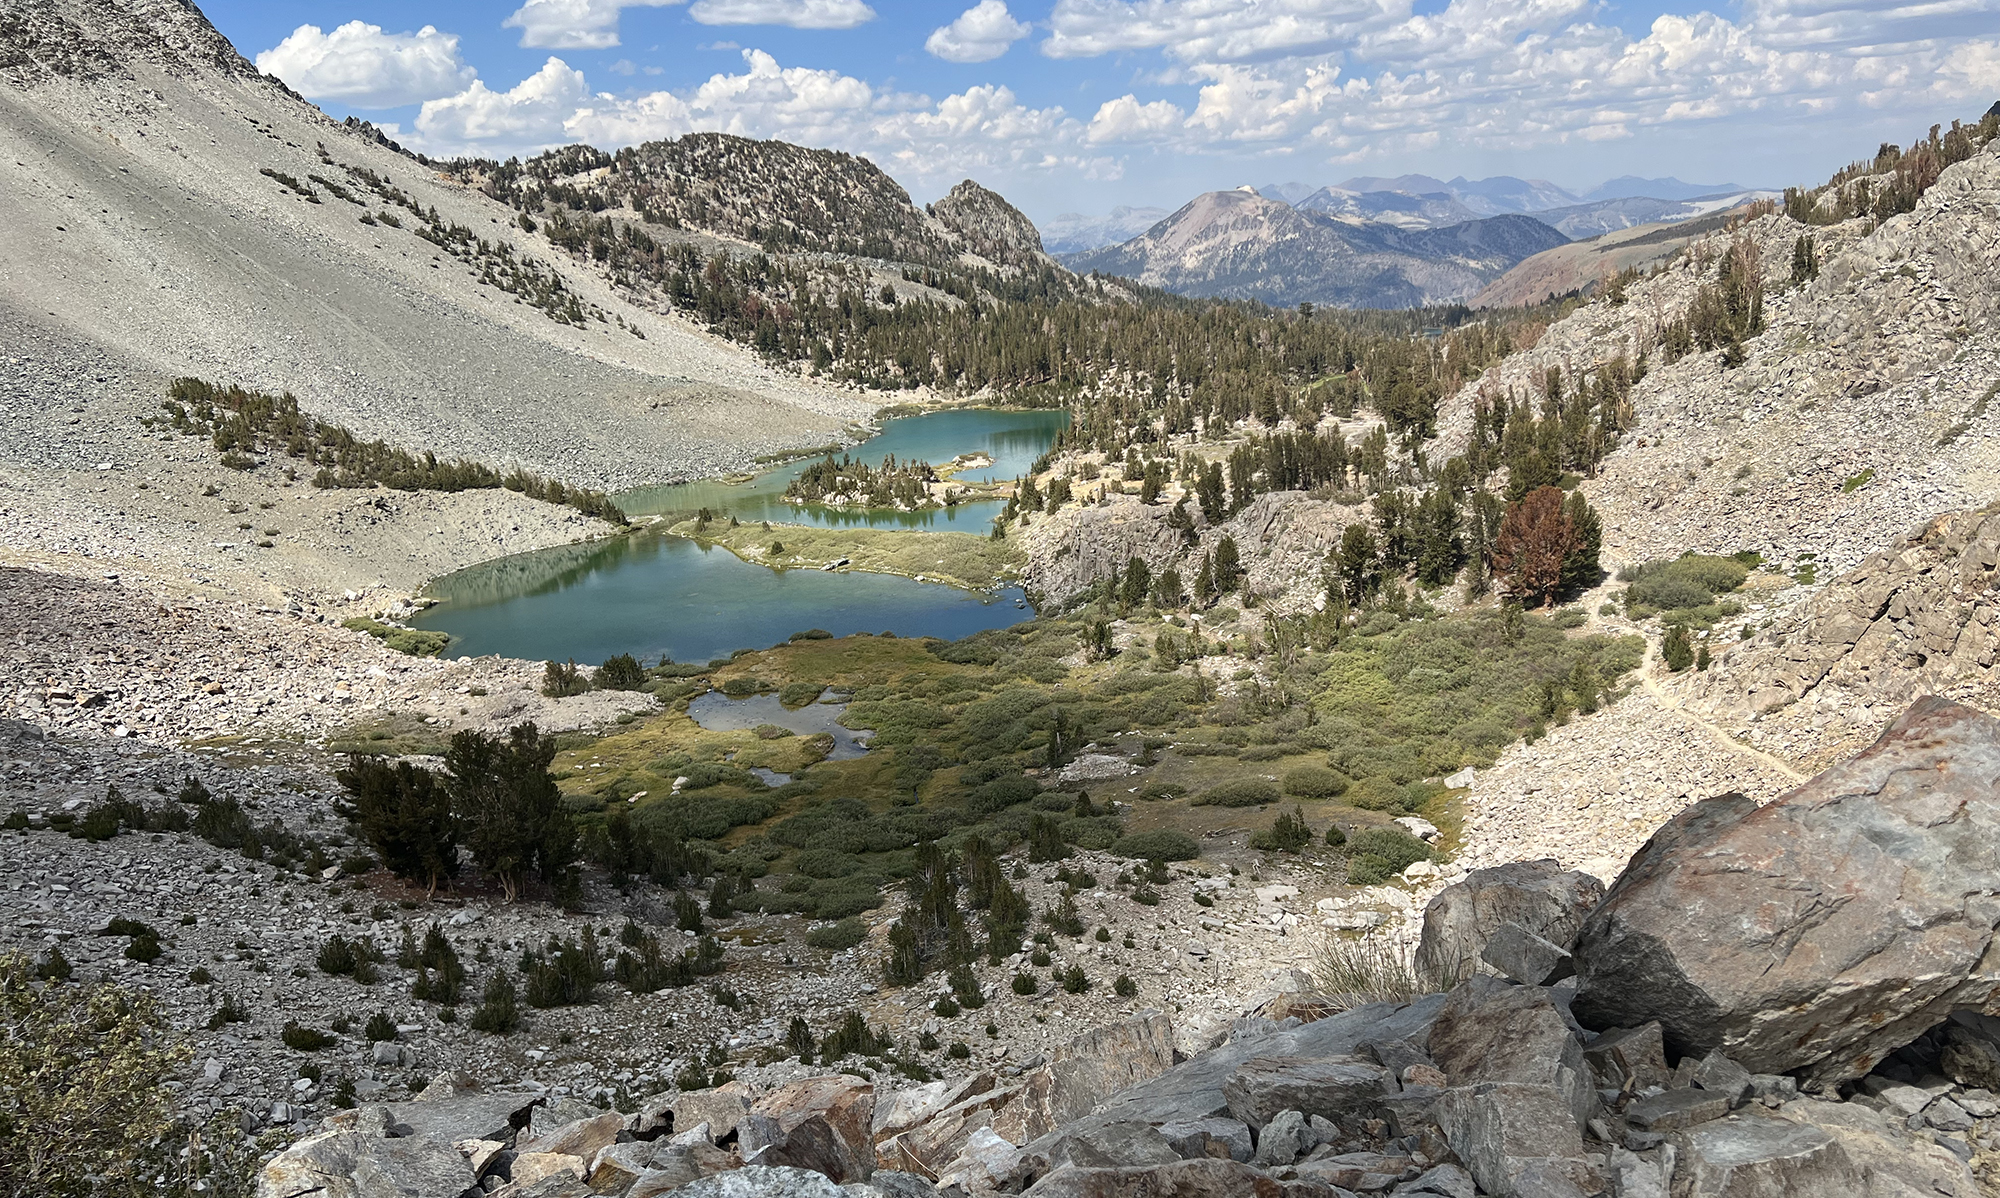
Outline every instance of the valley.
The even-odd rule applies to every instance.
[[[1213,191],[1122,241],[1052,255],[1025,215],[971,179],[923,207],[867,157],[714,133],[505,161],[422,159],[260,77],[193,7],[33,0],[0,26],[0,219],[36,234],[0,241],[0,954],[22,986],[55,996],[115,983],[150,1003],[162,1121],[146,1153],[183,1147],[241,1178],[273,1159],[357,1195],[395,1151],[508,1198],[721,1185],[773,1164],[904,1196],[1016,1192],[1085,1170],[1241,1166],[1207,1192],[1386,1193],[1448,1167],[1449,1198],[1506,1190],[1461,1126],[1427,1105],[1332,1113],[1287,1160],[1237,1097],[1206,1113],[1201,1149],[1048,1148],[1161,1076],[1356,1021],[1432,1023],[1505,982],[1429,971],[1439,918],[1503,866],[1598,894],[1725,791],[1768,805],[1859,753],[1925,695],[1952,700],[1953,737],[2000,709],[1999,114],[1880,151],[1817,187],[1710,195],[1560,194],[1519,181],[1358,180],[1296,198]],[[1654,1167],[1662,1140],[1623,1134],[1637,1082],[1582,1117],[1564,1177]],[[1999,1105],[1962,1125],[1910,1122],[1883,1160],[1907,1152],[1993,1185]],[[1382,1030],[1338,1051],[1399,1103],[1472,1088]],[[768,1133],[751,1105],[834,1085],[868,1090],[861,1131]],[[1825,1057],[1774,1069],[1857,1112],[1899,1073],[1888,1052],[1821,1088]],[[526,1096],[466,1142],[422,1117]],[[1485,958],[1521,995],[1583,987]],[[1984,1101],[1955,1073],[1932,1101]],[[1564,960],[1591,942],[1539,924]],[[1951,1013],[1909,1014],[1913,1045]],[[544,1154],[583,1170],[533,1178]]]

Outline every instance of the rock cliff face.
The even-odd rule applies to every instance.
[[[967,179],[929,207],[933,216],[962,239],[966,250],[1001,267],[1035,269],[1054,268],[1057,264],[1044,253],[1040,235],[1030,220],[998,194]]]
[[[1815,726],[1823,738],[1816,753],[1833,752],[1879,723],[1881,715],[1925,693],[1949,693],[1991,708],[2000,707],[2000,677],[1993,671],[2000,652],[2000,511],[1990,508],[1939,516],[1915,534],[1876,553],[1802,605],[1783,614],[1755,638],[1726,652],[1713,668],[1676,683],[1691,708],[1731,727],[1799,705],[1791,721]]]

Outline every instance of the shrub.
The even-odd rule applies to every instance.
[[[947,995],[936,1000],[932,1007],[933,1013],[942,1018],[952,1018],[960,1014],[961,1009],[959,1005],[951,996]]]
[[[819,848],[802,851],[794,860],[794,869],[799,873],[811,878],[824,879],[843,877],[859,872],[863,865],[859,858],[847,853],[832,849]]]
[[[281,1039],[287,1047],[303,1052],[316,1052],[336,1044],[336,1037],[328,1032],[304,1026],[295,1021],[288,1021],[281,1031]]]
[[[784,685],[779,692],[779,698],[781,705],[787,708],[798,708],[815,703],[824,691],[823,684],[803,682],[794,682]]]
[[[1293,769],[1285,773],[1282,779],[1282,789],[1286,794],[1303,799],[1329,799],[1343,794],[1352,783],[1343,773],[1323,766],[1305,765]]]
[[[1039,983],[1034,975],[1026,972],[1017,972],[1012,979],[1011,985],[1013,990],[1017,995],[1030,996],[1037,994],[1040,988]]]
[[[1694,664],[1696,657],[1688,629],[1683,625],[1674,625],[1667,628],[1662,644],[1662,657],[1671,672],[1683,672]]]
[[[1109,850],[1116,855],[1137,860],[1179,861],[1195,860],[1200,854],[1200,844],[1188,833],[1170,829],[1156,829],[1147,831],[1132,833],[1117,839]]]
[[[867,1026],[860,1012],[851,1009],[840,1026],[823,1038],[822,1047],[822,1061],[829,1064],[849,1055],[880,1056],[894,1046],[890,1040]]]
[[[197,1140],[194,1161],[175,1160],[176,1149],[189,1146],[189,1127],[175,1128],[170,1083],[186,1059],[152,996],[107,983],[34,985],[31,960],[17,954],[0,958],[0,1096],[5,1095],[4,1138],[0,1138],[0,1189],[25,1196],[184,1194],[192,1190],[162,1185],[159,1179],[204,1177],[208,1194],[248,1194],[254,1151],[240,1172],[221,1158],[238,1143],[234,1130],[222,1145],[204,1130],[207,1152]]]
[[[149,964],[163,955],[164,951],[156,938],[150,935],[142,935],[134,938],[127,946],[123,955],[128,959]]]
[[[641,689],[647,681],[646,671],[630,653],[611,656],[593,673],[592,684],[596,689],[634,691]]]
[[[521,1026],[515,986],[504,970],[496,970],[484,987],[482,1004],[476,1009],[468,1021],[470,1027],[476,1030],[503,1036],[510,1035]]]
[[[1296,805],[1293,812],[1280,814],[1270,829],[1256,833],[1251,837],[1250,844],[1252,848],[1269,851],[1297,852],[1311,842],[1312,837],[1301,810]]]
[[[1426,843],[1397,829],[1387,828],[1370,828],[1355,834],[1349,841],[1349,883],[1356,885],[1372,885],[1380,883],[1418,861],[1430,859],[1432,851]]]
[[[445,755],[445,783],[465,843],[483,870],[500,883],[506,900],[514,900],[530,871],[552,886],[568,880],[576,852],[577,833],[549,767],[557,750],[553,736],[543,736],[532,722],[514,726],[503,739],[468,730],[455,734]]]
[[[1342,848],[1346,846],[1348,838],[1344,830],[1337,825],[1329,825],[1324,834],[1324,841],[1329,847]]]
[[[1128,975],[1119,974],[1113,984],[1114,993],[1121,998],[1134,998],[1138,992],[1136,984]]]
[[[1044,913],[1043,920],[1050,927],[1069,936],[1081,936],[1085,929],[1073,896],[1066,892],[1060,896],[1055,904]]]
[[[955,1041],[946,1049],[946,1055],[952,1059],[962,1061],[970,1058],[970,1050],[968,1045],[961,1041]]]
[[[1375,811],[1395,811],[1403,809],[1406,790],[1388,777],[1377,776],[1366,778],[1355,784],[1346,797],[1347,802],[1358,808]]]
[[[1080,965],[1073,965],[1064,971],[1061,978],[1061,984],[1064,991],[1070,994],[1082,994],[1090,988],[1090,982],[1085,972]]]
[[[542,693],[546,696],[553,698],[571,697],[587,693],[591,685],[573,659],[562,663],[552,661],[546,662]]]
[[[365,1027],[364,1034],[367,1041],[371,1043],[378,1042],[395,1041],[398,1037],[398,1031],[395,1022],[386,1012],[379,1011],[369,1018]]]
[[[848,916],[829,926],[809,931],[804,938],[809,947],[830,951],[841,951],[856,947],[866,939],[867,927],[861,919]]]
[[[534,954],[527,970],[527,1002],[538,1008],[591,1004],[595,999],[595,988],[603,974],[603,962],[596,945],[594,931],[586,924],[580,941],[557,942],[552,939],[545,954]]]
[[[791,1020],[784,1041],[785,1047],[803,1063],[810,1064],[817,1047],[815,1039],[803,1017],[794,1015]]]
[[[1217,785],[1193,799],[1193,805],[1200,806],[1207,805],[1233,808],[1255,806],[1278,802],[1281,797],[1277,787],[1269,782],[1259,779],[1242,779]]]

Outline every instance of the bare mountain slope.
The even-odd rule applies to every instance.
[[[26,419],[0,423],[5,461],[62,467],[139,454],[118,436],[157,403],[160,381],[188,373],[297,392],[313,413],[369,435],[541,470],[601,486],[651,480],[826,433],[870,409],[861,399],[784,376],[676,319],[633,308],[568,254],[509,222],[514,214],[484,195],[447,181],[363,131],[336,123],[245,63],[190,5],[159,0],[37,0],[10,6],[0,25],[0,215],[0,320],[101,345],[111,366],[104,383],[77,395],[107,439],[84,444]],[[48,403],[31,362],[8,371],[7,406],[26,414]]]
[[[1810,227],[1774,213],[1699,241],[1656,276],[1631,283],[1621,304],[1600,298],[1550,328],[1537,345],[1459,390],[1440,410],[1439,460],[1465,444],[1480,397],[1538,391],[1548,368],[1559,366],[1571,379],[1616,356],[1649,352],[1652,369],[1633,390],[1631,423],[1597,479],[1582,484],[1604,517],[1606,552],[1618,562],[1750,548],[1791,571],[1842,572],[1933,515],[1983,505],[2000,494],[2000,326],[2000,218],[2000,142],[1947,169],[1907,214]],[[1695,352],[1668,363],[1660,352],[1661,332],[1685,315],[1703,285],[1714,283],[1723,252],[1738,238],[1755,247],[1765,285],[1765,330],[1744,343],[1745,363],[1726,369],[1720,352]],[[1817,277],[1799,287],[1791,283],[1793,249],[1801,236],[1813,237],[1821,267]]]
[[[1399,229],[1385,224],[1347,222],[1265,198],[1249,190],[1205,193],[1129,243],[1067,257],[1066,265],[1079,272],[1100,271],[1188,295],[1259,300],[1284,306],[1308,302],[1350,307],[1409,307],[1464,299],[1520,259],[1565,241],[1561,234],[1529,217],[1505,216],[1438,229]]]

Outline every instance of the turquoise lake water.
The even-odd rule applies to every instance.
[[[439,579],[427,591],[443,601],[411,621],[413,626],[452,634],[449,656],[494,655],[595,664],[616,653],[697,663],[784,641],[794,632],[820,628],[837,636],[871,632],[954,639],[1032,617],[1017,587],[986,595],[896,576],[855,571],[781,570],[744,562],[725,549],[645,530],[601,543],[564,546],[490,561]],[[750,520],[842,526],[945,529],[985,535],[1001,503],[968,504],[935,512],[853,511],[804,507],[782,502],[783,489],[806,463],[795,461],[739,486],[710,481],[616,495],[629,514],[708,509]],[[861,460],[878,461],[885,455],[943,463],[962,453],[985,452],[994,458],[993,467],[960,475],[969,481],[1008,480],[1027,472],[1068,420],[1065,412],[956,410],[890,421],[879,436],[850,452]]]

